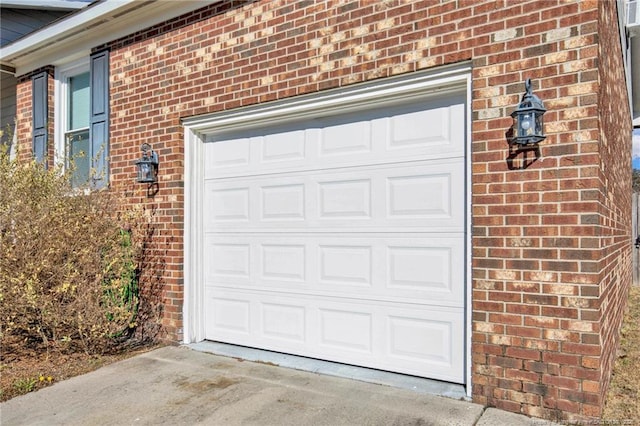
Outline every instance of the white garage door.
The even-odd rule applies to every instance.
[[[449,96],[391,108],[371,109],[337,117],[324,117],[251,131],[209,135],[204,148],[204,322],[206,339],[455,382],[464,383],[465,223],[465,95]]]

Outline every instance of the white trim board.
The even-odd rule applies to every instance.
[[[465,263],[467,267],[466,274],[466,325],[465,329],[466,335],[465,341],[466,347],[466,352],[465,357],[466,363],[465,367],[466,373],[466,393],[468,398],[472,398],[472,354],[471,350],[472,346],[472,316],[473,312],[472,305],[473,286],[472,263],[472,208],[471,204],[472,174],[472,167],[471,163],[472,153],[471,145],[472,137],[472,127],[471,123],[472,111],[472,81],[470,72],[467,76],[467,99],[466,148],[465,152],[466,164],[466,203],[468,207],[466,214],[466,254]]]

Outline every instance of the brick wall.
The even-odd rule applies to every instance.
[[[600,343],[602,347],[600,373],[598,380],[600,384],[600,396],[602,401],[610,380],[610,372],[615,358],[620,326],[626,304],[626,299],[631,281],[632,248],[631,232],[631,198],[630,177],[631,147],[629,136],[632,131],[628,104],[620,101],[626,94],[622,69],[622,53],[617,43],[618,34],[614,2],[602,2],[599,8],[600,32],[599,59],[600,89],[599,116],[601,132],[600,142],[601,172],[599,176],[601,192],[599,199],[601,203],[599,223],[601,230],[600,234],[601,260],[600,303]]]
[[[29,161],[32,157],[32,145],[30,141],[32,134],[32,87],[30,78],[25,78],[18,81],[16,102],[17,100],[16,109],[17,156],[23,161]]]
[[[164,327],[170,340],[182,339],[183,259],[183,136],[180,118],[254,104],[468,60],[473,61],[472,145],[473,283],[473,395],[476,402],[539,417],[571,420],[598,416],[612,361],[626,290],[630,281],[629,166],[630,122],[618,53],[599,45],[616,46],[615,3],[591,0],[381,1],[284,1],[222,2],[100,47],[111,49],[111,182],[131,182],[141,142],[150,142],[161,157],[159,193],[150,199],[142,186],[129,186],[130,200],[154,208],[160,224],[157,243],[166,259]],[[510,113],[520,101],[526,77],[533,79],[535,93],[546,102],[546,137],[538,154],[510,150],[504,137],[511,124]],[[29,99],[19,99],[19,120],[24,132]]]
[[[491,38],[499,44],[496,53],[474,59],[473,210],[474,214],[473,355],[474,394],[476,401],[539,417],[573,420],[599,416],[608,380],[630,276],[630,121],[620,51],[609,46],[619,46],[615,2],[544,2],[545,8],[507,22],[507,30],[494,33]],[[546,138],[537,159],[534,152],[511,152],[507,162],[503,131],[509,126],[507,115],[523,90],[521,82],[527,76],[534,78],[538,95],[546,101]],[[529,40],[526,44],[521,37],[520,27]],[[515,2],[514,10],[523,5]]]

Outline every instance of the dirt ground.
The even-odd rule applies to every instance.
[[[97,355],[90,355],[83,353],[65,354],[56,352],[39,353],[34,349],[30,349],[17,340],[12,342],[4,342],[0,356],[0,402],[16,396],[48,386],[56,382],[97,369],[111,363],[159,347],[150,345],[131,345],[109,354]],[[603,413],[602,420],[611,423],[625,419],[640,419],[640,375],[636,372],[640,371],[640,287],[632,287],[629,298],[629,308],[622,328],[621,343]]]
[[[160,347],[157,345],[131,345],[117,349],[111,353],[99,355],[90,355],[83,352],[73,353],[63,353],[56,351],[40,352],[34,348],[30,348],[19,341],[6,339],[2,343],[2,349],[0,355],[0,401],[4,401],[19,395],[40,389],[66,379],[95,370],[110,363],[136,355]]]

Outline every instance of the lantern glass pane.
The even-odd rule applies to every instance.
[[[543,115],[544,114],[540,113],[536,115],[536,134],[538,135],[542,135],[543,133]]]
[[[533,132],[533,128],[534,124],[533,122],[533,118],[530,113],[526,113],[520,116],[519,136],[521,136],[525,137],[531,135]]]
[[[152,175],[151,165],[147,162],[142,162],[137,166],[139,166],[139,170],[138,177],[139,181],[144,182],[148,182]]]
[[[143,163],[140,165],[141,171],[141,179],[147,181],[150,173],[149,168],[149,164],[145,163]]]

